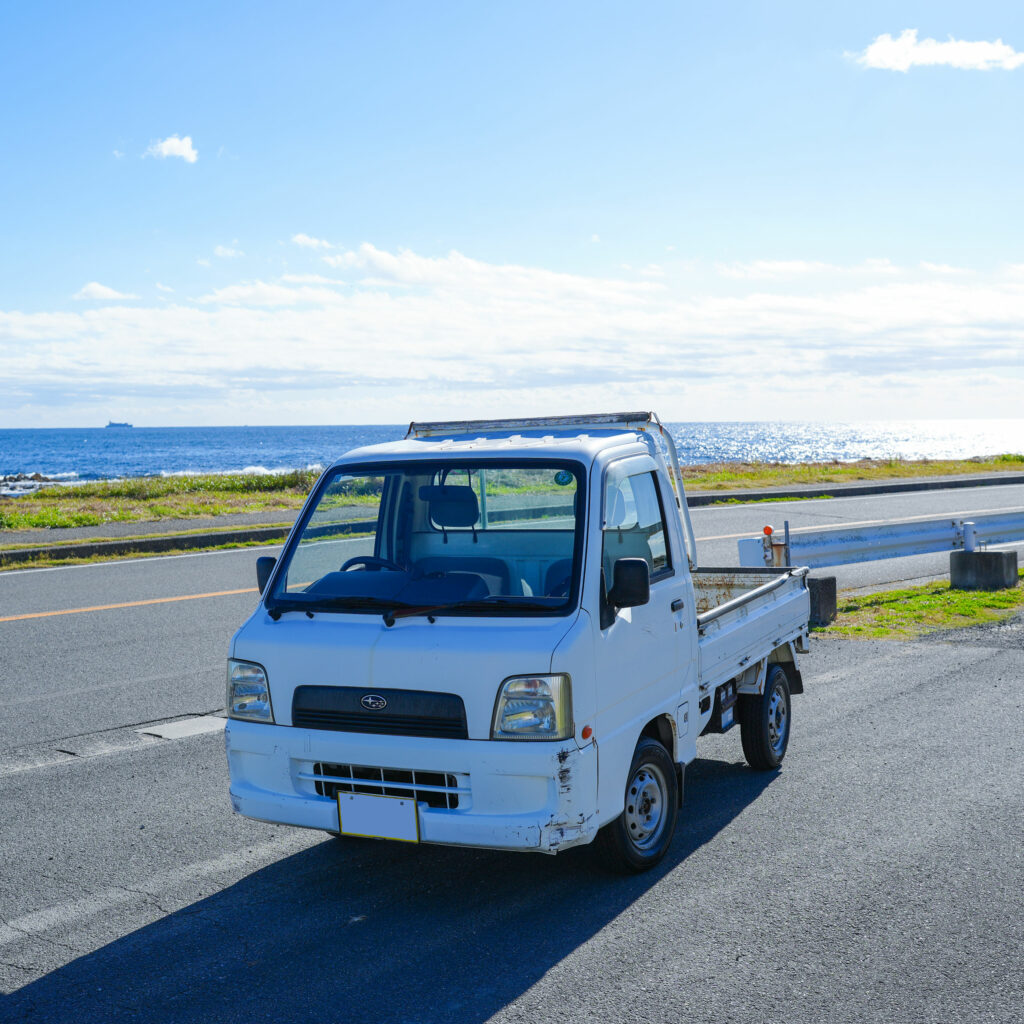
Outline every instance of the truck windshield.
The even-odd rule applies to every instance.
[[[557,615],[570,613],[577,601],[582,553],[583,466],[567,461],[464,461],[412,462],[334,468],[320,481],[296,536],[289,542],[266,602],[269,611],[346,611],[401,616],[421,613],[457,615]]]

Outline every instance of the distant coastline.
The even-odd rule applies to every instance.
[[[329,465],[351,449],[404,438],[408,424],[301,426],[168,427],[117,428],[0,428],[0,479],[9,485],[38,485],[42,480],[66,483],[144,477],[234,473],[254,475],[306,470]],[[711,422],[667,423],[679,447],[681,463],[694,466],[711,463],[848,463],[863,459],[922,460],[963,459],[1024,452],[1024,420],[864,421],[855,423]]]
[[[126,422],[121,422],[109,421],[107,425],[106,424],[106,429],[113,428],[133,428],[133,424]]]

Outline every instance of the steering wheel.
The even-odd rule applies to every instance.
[[[355,565],[362,564],[369,568],[377,570],[384,568],[405,573],[404,567],[393,561],[388,559],[370,555],[364,556],[356,556],[349,559],[341,565],[340,571],[346,571]]]

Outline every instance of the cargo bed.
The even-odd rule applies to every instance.
[[[700,687],[717,686],[765,659],[774,651],[806,634],[808,626],[807,568],[774,567],[754,568],[719,567],[698,567],[692,572],[697,614]]]

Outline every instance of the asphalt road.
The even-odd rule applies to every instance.
[[[606,876],[582,849],[556,858],[343,842],[243,820],[230,813],[221,736],[209,733],[170,741],[140,734],[143,724],[220,710],[227,639],[254,604],[254,550],[0,575],[0,618],[115,604],[131,606],[0,622],[0,852],[0,1021],[215,1020],[445,1021],[606,1019],[628,1021],[1019,1020],[1024,997],[1020,957],[1024,927],[1024,805],[1022,801],[1024,634],[1019,624],[938,643],[874,644],[816,640],[804,666],[809,691],[794,701],[794,737],[783,771],[762,776],[743,767],[737,734],[701,739],[699,760],[688,773],[686,806],[671,855],[656,873],[632,880]],[[735,563],[735,536],[787,518],[795,526],[1024,505],[1024,488],[1000,488],[694,510],[705,563]],[[875,576],[911,579],[918,566],[873,562]]]
[[[1024,1002],[1020,955],[1024,935],[1024,815],[1020,801],[1024,650],[1011,646],[862,643],[819,640],[804,664],[809,690],[795,702],[793,742],[782,772],[759,775],[742,766],[736,733],[701,740],[700,758],[688,773],[686,807],[668,859],[657,871],[638,878],[607,876],[580,850],[555,858],[337,840],[245,821],[229,814],[220,738],[206,735],[3,777],[0,976],[9,995],[0,1002],[4,1021],[254,1021],[437,1022],[609,1020],[614,1021],[1015,1021]]]

